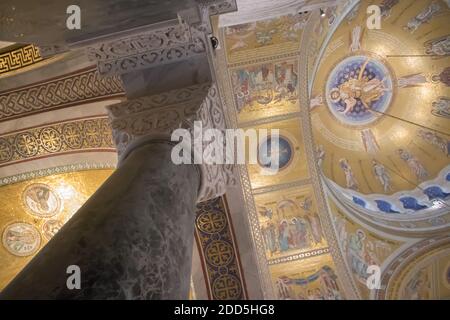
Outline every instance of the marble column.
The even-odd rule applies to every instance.
[[[188,299],[194,232],[195,207],[197,202],[219,196],[225,192],[226,184],[230,182],[229,169],[219,165],[174,164],[171,158],[174,142],[170,142],[170,133],[181,126],[189,128],[195,120],[203,121],[204,129],[224,126],[219,112],[220,102],[215,85],[206,84],[128,101],[109,107],[114,136],[119,156],[119,167],[113,174],[73,217],[1,293],[0,299]],[[72,265],[79,266],[81,273],[81,288],[69,290],[66,284],[68,277],[67,268]]]
[[[194,166],[173,164],[170,158],[172,145],[165,141],[150,141],[131,152],[116,171],[49,243],[4,290],[1,295],[1,299],[184,299],[188,298],[194,229],[195,208],[200,182],[199,169]],[[66,271],[69,265],[78,265],[81,271],[81,289],[68,290],[65,282],[69,276]]]

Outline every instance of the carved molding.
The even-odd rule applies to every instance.
[[[103,76],[124,74],[133,71],[186,60],[199,55],[206,55],[208,50],[207,34],[211,33],[210,16],[231,12],[237,10],[236,0],[196,0],[197,6],[179,13],[180,19],[169,21],[165,23],[146,27],[127,35],[110,35],[108,40],[93,43],[85,47],[86,52],[90,60],[97,62],[98,72]]]
[[[0,122],[41,112],[53,110],[70,106],[125,95],[120,78],[116,76],[105,78],[101,78],[96,70],[91,70],[78,71],[74,74],[66,76],[42,83],[33,84],[19,89],[0,93]]]
[[[178,90],[174,90],[158,95],[144,97],[116,104],[108,107],[114,139],[120,159],[125,155],[141,141],[162,138],[169,139],[173,131],[178,128],[186,128],[193,134],[193,127],[194,121],[201,121],[203,130],[212,129],[225,130],[225,123],[222,110],[222,106],[217,87],[208,83]],[[204,201],[223,195],[228,185],[235,185],[233,165],[215,165],[201,164],[202,181],[198,199],[199,202]],[[209,145],[216,142],[203,142],[203,151]],[[203,153],[203,158],[209,157]]]
[[[210,15],[215,15],[227,13],[235,11],[237,11],[237,5],[236,0],[196,0],[200,8],[205,7],[207,7]]]
[[[93,61],[97,61],[98,72],[103,76],[118,74],[122,74],[137,70],[176,62],[188,59],[195,56],[206,54],[206,39],[204,33],[194,27],[174,21],[173,23],[167,26],[130,35],[101,43],[91,45],[85,48],[89,59]]]

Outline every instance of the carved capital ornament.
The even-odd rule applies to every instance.
[[[162,140],[169,141],[173,131],[179,128],[186,128],[191,132],[192,142],[196,139],[194,131],[194,122],[200,121],[204,132],[209,129],[214,129],[224,132],[225,128],[225,123],[218,91],[215,84],[206,83],[151,96],[147,96],[108,106],[109,115],[111,120],[114,141],[116,145],[120,163],[132,150],[146,142],[153,140]],[[207,164],[202,161],[199,166],[202,178],[198,201],[200,202],[215,198],[225,193],[227,185],[235,184],[232,165],[218,164]],[[202,141],[202,150],[217,150],[217,148],[226,148],[222,145],[211,145],[213,144],[222,144],[224,141]],[[201,152],[203,160],[211,155]]]

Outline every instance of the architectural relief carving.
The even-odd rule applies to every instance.
[[[184,23],[180,24],[178,21],[166,27],[147,31],[129,36],[89,46],[86,49],[89,59],[97,62],[98,71],[102,76],[127,73],[136,70],[172,63],[190,58],[199,55],[206,54],[206,45],[204,33],[195,28]]]
[[[40,112],[47,111],[107,98],[121,96],[124,94],[120,78],[116,76],[105,78],[101,78],[96,70],[85,70],[74,74],[43,83],[34,84],[17,90],[0,93],[0,122]]]
[[[206,33],[211,33],[211,27],[209,19],[210,15],[221,14],[237,10],[236,0],[197,0],[198,8],[192,8],[179,13],[180,19],[171,21],[163,27],[159,26],[125,36],[118,36],[114,39],[89,45],[85,49],[90,60],[97,61],[98,71],[103,76],[127,73],[133,71],[189,59],[199,55],[205,55],[207,51]],[[185,18],[189,21],[181,21]],[[187,14],[189,17],[182,17]]]
[[[169,139],[173,131],[178,128],[187,128],[193,133],[194,121],[201,121],[203,130],[212,129],[225,130],[225,123],[218,91],[216,85],[202,84],[153,96],[149,96],[113,105],[108,107],[112,125],[113,135],[120,160],[142,139],[148,140],[162,138]],[[201,164],[202,180],[200,194],[197,200],[202,201],[214,198],[224,194],[227,185],[235,184],[232,165],[215,165]],[[209,145],[216,142],[203,143],[203,151]],[[205,160],[209,156],[202,153]]]
[[[237,7],[236,0],[196,0],[200,8],[203,7],[208,7],[210,16],[211,15],[215,15],[222,14],[234,11],[238,10],[237,9]]]
[[[201,18],[201,24],[199,27],[199,29],[208,33],[212,32],[211,24],[209,19],[211,15],[216,15],[231,12],[237,10],[236,0],[196,0],[200,12]]]

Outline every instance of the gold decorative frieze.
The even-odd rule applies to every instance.
[[[0,136],[0,167],[14,163],[57,154],[68,153],[76,151],[87,151],[96,150],[115,151],[112,139],[111,129],[107,117],[94,117],[81,119],[32,128],[18,132],[7,134]]]

